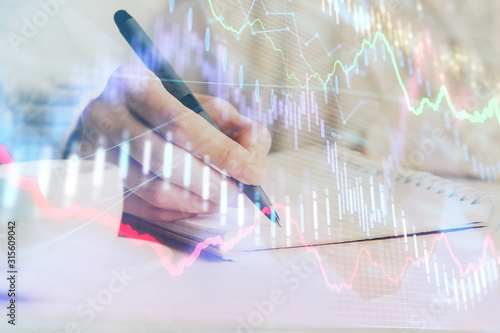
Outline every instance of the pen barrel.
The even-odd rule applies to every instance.
[[[147,68],[153,72],[161,81],[166,90],[177,99],[181,100],[186,96],[191,94],[190,90],[168,62],[165,59],[159,50],[150,38],[137,22],[135,19],[131,18],[119,25],[118,28],[123,36]]]
[[[161,80],[162,84],[169,93],[177,99],[185,106],[201,116],[217,129],[220,129],[193,95],[190,90],[173,68],[165,59],[159,50],[150,38],[140,26],[132,17],[118,26],[120,31],[129,44],[145,65],[150,70]]]
[[[115,21],[122,35],[145,65],[149,69],[160,79],[165,89],[185,106],[195,112],[216,128],[220,129],[194,96],[186,85],[164,57],[154,43],[136,21],[127,13],[123,9],[115,13]],[[272,209],[264,214],[279,226],[279,219],[269,199],[260,186],[255,186],[244,184],[233,178],[231,178],[259,209],[267,208]]]
[[[194,94],[190,94],[185,96],[179,100],[183,105],[187,107],[201,116],[217,129],[220,130],[216,123],[213,120],[199,102],[193,95]]]

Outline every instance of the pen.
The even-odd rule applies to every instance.
[[[184,105],[205,119],[213,126],[218,129],[220,129],[200,104],[187,86],[170,65],[157,48],[149,37],[132,16],[123,10],[119,10],[114,14],[114,19],[119,31],[142,61],[161,81],[166,90]],[[261,210],[265,207],[269,208],[265,215],[280,227],[279,218],[270,201],[261,186],[256,186],[244,184],[233,178],[229,177],[235,182],[243,193]],[[221,171],[213,165],[209,164],[219,171]]]

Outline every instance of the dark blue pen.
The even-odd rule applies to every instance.
[[[187,86],[160,52],[149,37],[132,16],[122,9],[115,13],[114,18],[115,22],[123,36],[149,70],[159,77],[165,89],[185,106],[195,112],[206,120],[217,129],[220,129],[200,104]],[[235,182],[243,193],[261,210],[268,206],[270,212],[266,211],[265,215],[280,227],[279,218],[269,199],[263,190],[262,187],[244,184],[233,178],[229,177]]]

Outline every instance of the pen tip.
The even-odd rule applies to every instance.
[[[280,220],[280,219],[275,210],[273,209],[271,209],[271,212],[266,212],[265,214],[269,219],[270,220],[274,223],[279,227],[281,227]]]
[[[275,223],[280,227],[281,227],[280,220],[280,219],[276,213],[277,212],[274,212],[275,218]]]

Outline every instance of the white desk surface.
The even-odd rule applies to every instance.
[[[110,332],[114,331],[135,332],[157,331],[172,332],[206,331],[213,332],[311,332],[315,331],[362,332],[397,332],[418,331],[424,328],[454,331],[498,331],[500,324],[498,313],[500,298],[498,271],[493,268],[491,251],[482,247],[488,234],[496,245],[500,244],[500,233],[491,231],[469,231],[446,234],[448,242],[437,241],[429,263],[434,266],[435,258],[448,258],[439,261],[440,269],[452,271],[460,289],[459,264],[478,263],[484,250],[488,253],[489,267],[482,285],[476,290],[472,272],[472,299],[468,295],[466,300],[438,294],[435,278],[427,275],[425,265],[404,267],[407,254],[398,250],[402,239],[340,245],[318,248],[319,252],[327,258],[323,263],[324,274],[313,255],[302,249],[256,253],[246,256],[237,262],[223,261],[206,256],[198,257],[180,271],[181,264],[191,253],[146,242],[117,237],[115,230],[96,222],[88,223],[77,228],[61,228],[61,223],[76,223],[70,219],[61,221],[25,216],[19,211],[18,246],[17,327],[8,326],[3,312],[0,331],[25,332]],[[498,184],[469,181],[489,193],[500,193]],[[352,289],[344,288],[339,292],[330,290],[326,284],[348,284],[353,276]],[[385,273],[370,263],[366,253],[370,253],[372,261],[384,266]],[[428,250],[436,234],[426,236]],[[8,300],[3,292],[0,300],[4,310]],[[1,278],[0,289],[6,290],[5,278]],[[401,274],[400,283],[389,282]],[[470,282],[464,277],[465,289]]]

